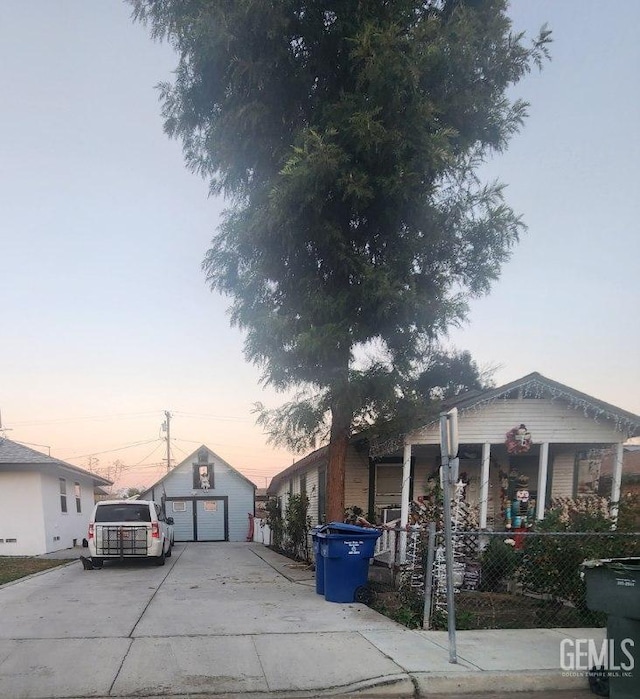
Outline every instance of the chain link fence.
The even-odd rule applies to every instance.
[[[512,629],[566,627],[597,627],[606,625],[606,615],[588,610],[585,600],[585,586],[580,567],[583,560],[640,556],[640,533],[598,532],[504,532],[466,531],[453,534],[455,610],[456,629]],[[435,526],[410,528],[406,535],[406,553],[404,564],[398,567],[397,585],[402,597],[418,613],[422,609],[423,629],[447,629],[446,571],[443,532],[435,532]],[[398,540],[405,534],[398,532]]]

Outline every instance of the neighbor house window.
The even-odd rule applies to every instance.
[[[214,488],[214,474],[213,463],[209,463],[209,453],[207,449],[203,449],[198,452],[197,458],[197,462],[193,464],[193,490],[208,490]]]
[[[67,501],[66,484],[66,480],[62,478],[59,479],[60,499],[61,513],[67,513]]]
[[[208,511],[213,512],[217,511],[217,501],[204,501],[203,506],[204,504],[204,511]]]
[[[602,457],[602,451],[598,449],[592,449],[592,450],[580,452],[576,454],[574,473],[574,491],[577,496],[598,494]]]
[[[186,502],[184,501],[173,501],[172,506],[173,512],[186,512]]]
[[[76,512],[81,514],[81,487],[79,483],[75,481],[74,486],[74,492],[76,507]]]

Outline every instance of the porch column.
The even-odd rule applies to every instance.
[[[409,500],[411,476],[411,459],[412,449],[411,444],[405,443],[404,447],[403,462],[402,484],[401,495],[401,517],[400,521],[401,527],[405,528],[408,524],[409,512]],[[402,564],[406,562],[407,537],[406,532],[400,532],[400,563]]]
[[[540,520],[544,519],[545,510],[548,472],[549,443],[547,442],[542,443],[540,448],[537,492],[536,515],[536,519]]]
[[[487,528],[488,499],[490,471],[490,442],[485,442],[482,447],[482,460],[481,477],[480,500],[480,508],[479,527],[483,530]]]
[[[611,515],[614,520],[617,520],[621,490],[621,482],[623,466],[623,460],[624,448],[623,443],[618,443],[616,446],[616,452],[613,466],[611,500]]]

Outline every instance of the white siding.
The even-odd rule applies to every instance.
[[[611,423],[604,421],[598,422],[562,402],[548,399],[508,399],[495,402],[461,414],[459,418],[459,435],[461,443],[504,443],[506,432],[523,422],[531,433],[533,443],[616,443],[624,440],[624,434],[616,431]],[[438,424],[415,431],[408,439],[415,444],[439,444],[439,429]]]
[[[312,526],[318,525],[318,504],[319,474],[317,465],[311,465],[306,469],[297,473],[292,476],[293,482],[293,494],[300,494],[300,476],[306,475],[306,487],[309,503],[308,514],[311,520]],[[286,478],[280,485],[277,491],[270,496],[281,498],[283,516],[287,505],[289,490],[289,478]]]
[[[42,474],[42,492],[41,507],[44,513],[45,527],[45,538],[46,552],[55,551],[72,547],[75,540],[78,545],[87,535],[89,519],[94,506],[93,495],[93,481],[84,477],[58,471]],[[59,478],[64,478],[66,483],[67,503],[67,513],[61,512]],[[74,485],[77,481],[80,485],[81,497],[81,512],[77,513]]]
[[[3,541],[0,545],[0,555],[38,555],[46,552],[45,539],[44,515],[42,507],[42,495],[41,478],[39,472],[0,472],[0,537]],[[7,539],[15,539],[15,542],[7,542]]]
[[[318,467],[309,469],[306,473],[307,481],[307,495],[309,499],[309,506],[308,513],[311,520],[312,526],[316,526],[318,523]]]
[[[344,500],[345,508],[349,508],[355,506],[360,507],[366,515],[369,506],[368,500],[369,466],[368,455],[358,452],[350,445],[347,452],[345,471],[345,489]]]

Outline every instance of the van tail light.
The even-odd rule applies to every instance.
[[[152,533],[152,538],[158,538],[160,537],[159,526],[157,522],[153,522],[152,525],[151,529]]]
[[[92,523],[89,524],[88,535],[88,539],[90,539],[94,538],[94,524]]]

